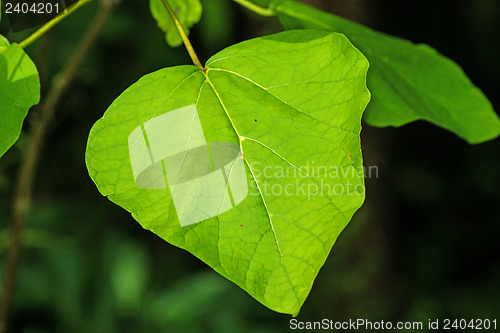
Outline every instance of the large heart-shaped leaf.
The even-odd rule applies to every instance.
[[[400,126],[421,119],[449,130],[470,143],[480,143],[497,137],[500,133],[500,120],[487,97],[474,85],[459,66],[450,59],[440,54],[430,46],[424,44],[416,45],[409,41],[384,34],[342,18],[294,1],[286,0],[273,0],[272,5],[286,27],[293,29],[303,28],[308,29],[321,29],[343,33],[365,54],[371,65],[368,76],[368,86],[372,94],[372,99],[364,115],[364,119],[372,126]]]
[[[20,135],[22,125],[25,118],[30,107],[38,103],[40,96],[40,84],[37,69],[27,54],[16,44],[10,44],[4,37],[0,35],[0,135],[0,157],[13,145]]]
[[[302,30],[253,39],[227,48],[210,59],[204,71],[194,66],[182,66],[163,69],[143,77],[116,99],[90,132],[86,155],[89,173],[101,193],[130,212],[141,225],[171,243],[192,253],[268,307],[279,312],[297,314],[338,236],[364,200],[364,179],[360,146],[361,115],[369,100],[366,84],[367,60],[342,34]],[[215,193],[207,182],[198,189],[196,182],[217,174],[223,192]],[[215,152],[218,147],[235,158],[224,167]],[[191,186],[183,192],[182,185]],[[206,219],[198,217],[206,213]]]

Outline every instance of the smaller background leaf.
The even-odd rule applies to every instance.
[[[25,118],[30,107],[38,103],[40,96],[40,86],[38,73],[34,64],[24,50],[16,44],[9,45],[9,41],[0,35],[0,157],[16,142],[20,134],[22,125]]]
[[[294,1],[284,0],[274,0],[272,4],[280,19],[287,29],[319,29],[344,33],[357,48],[366,56],[370,63],[370,68],[367,79],[368,87],[372,93],[372,99],[363,116],[364,120],[370,125],[380,127],[393,126],[398,127],[419,120],[424,120],[448,130],[472,144],[480,143],[496,138],[500,133],[500,120],[487,97],[471,81],[460,67],[455,62],[439,53],[430,46],[423,44],[414,44],[409,41],[382,33],[342,18]]]
[[[152,15],[157,22],[159,28],[165,32],[166,41],[170,46],[175,47],[182,44],[182,39],[173,21],[161,0],[150,0],[150,9]],[[184,29],[185,33],[189,35],[189,29],[200,20],[202,12],[202,6],[199,0],[168,0],[169,4],[172,8]]]

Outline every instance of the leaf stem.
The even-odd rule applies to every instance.
[[[233,0],[242,6],[254,12],[259,15],[264,16],[270,17],[271,16],[275,16],[276,14],[273,9],[269,8],[265,8],[261,7],[250,1],[246,0]]]
[[[198,67],[204,71],[205,71],[205,69],[202,65],[194,49],[183,28],[180,22],[176,16],[175,13],[170,6],[167,1],[168,0],[161,0],[169,13],[176,26],[179,33],[188,52],[194,64]]]
[[[37,166],[45,139],[58,104],[86,56],[91,47],[99,35],[114,5],[112,0],[103,0],[100,11],[72,55],[59,74],[55,76],[51,86],[40,107],[39,112],[35,113],[38,117],[33,123],[26,147],[23,153],[23,158],[20,164],[18,176],[15,184],[8,249],[3,279],[3,292],[1,296],[0,311],[0,333],[7,333],[7,323],[14,294],[23,241],[23,230],[32,199],[32,190]]]
[[[19,47],[25,48],[47,32],[58,23],[73,12],[85,4],[92,0],[79,0],[67,8],[41,27],[31,35],[19,43]]]

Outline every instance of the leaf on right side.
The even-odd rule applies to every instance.
[[[284,0],[273,1],[273,7],[285,27],[289,29],[320,29],[344,33],[356,47],[360,49],[371,63],[367,79],[368,87],[372,93],[372,99],[364,114],[364,119],[368,124],[381,127],[390,126],[398,127],[417,120],[425,120],[450,131],[472,144],[484,142],[495,138],[500,135],[500,120],[487,97],[471,81],[457,64],[450,59],[440,54],[430,46],[423,44],[415,44],[407,40],[384,34],[342,18],[294,1]]]
[[[0,34],[0,157],[16,142],[20,134],[23,122],[30,107],[38,103],[40,96],[40,86],[38,73],[36,67],[30,58],[18,44],[11,44]]]
[[[158,26],[165,34],[166,41],[170,46],[175,47],[182,45],[182,39],[162,0],[150,0],[150,10],[152,15],[156,21]],[[169,4],[182,26],[186,34],[189,35],[189,29],[201,19],[202,7],[200,0],[167,0]]]

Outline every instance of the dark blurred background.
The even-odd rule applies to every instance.
[[[183,47],[172,49],[165,44],[163,35],[151,17],[147,1],[124,0],[114,11],[100,37],[59,106],[37,173],[34,201],[25,232],[25,243],[12,320],[12,332],[125,332],[287,332],[290,316],[273,313],[188,253],[170,245],[140,226],[129,214],[100,195],[87,173],[84,161],[85,145],[90,128],[119,94],[143,75],[164,67],[191,63]],[[363,126],[362,141],[366,165],[379,167],[379,177],[367,179],[367,200],[339,238],[319,276],[297,320],[309,321],[327,318],[338,321],[352,319],[424,321],[440,318],[500,318],[500,267],[499,263],[500,205],[500,139],[473,147],[451,134],[427,123],[419,122],[398,129]],[[418,42],[426,42],[459,63],[499,110],[500,49],[498,35],[500,31],[500,2],[496,0],[410,1],[388,0],[319,0],[305,2],[386,32]],[[222,48],[243,40],[283,30],[276,18],[261,18],[229,0],[202,0],[204,12],[201,22],[192,30],[191,39],[203,61]],[[69,56],[96,13],[98,5],[94,2],[81,9],[27,49],[40,70],[43,93]],[[0,270],[3,271],[13,182],[26,138],[24,133],[20,140],[0,161]],[[9,35],[10,41],[21,41],[31,30]],[[30,130],[29,116],[23,130]]]

